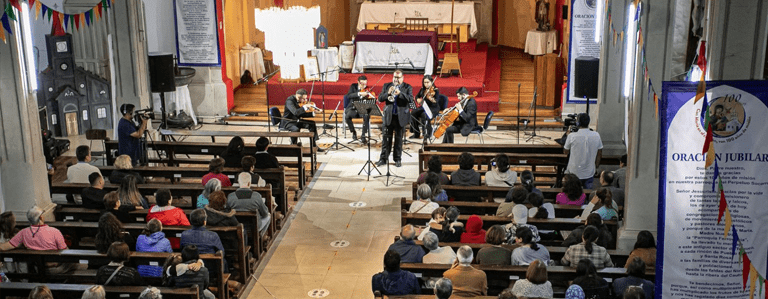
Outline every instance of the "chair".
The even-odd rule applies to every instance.
[[[483,132],[488,129],[491,120],[494,114],[494,112],[493,111],[489,111],[485,119],[482,127],[478,126],[475,127],[466,138],[465,143],[467,143],[469,138],[472,134],[476,134],[480,137],[481,144],[484,144],[483,136]]]
[[[406,30],[411,31],[411,30],[418,31],[427,31],[429,26],[429,19],[427,18],[406,18],[405,22]]]
[[[271,126],[274,126],[277,130],[279,132],[286,131],[288,130],[286,130],[280,126],[282,115],[278,107],[273,107],[269,109],[269,114],[271,121]],[[276,143],[280,143],[280,138],[278,138]]]
[[[448,97],[444,94],[439,94],[438,98],[439,110],[442,111],[446,109],[449,101]]]
[[[86,131],[85,136],[86,134],[86,139],[90,141],[89,146],[91,150],[91,156],[104,156],[106,159],[106,148],[105,141],[109,140],[106,133],[106,130],[100,129],[91,129]],[[93,147],[92,144],[94,140],[102,140],[102,151],[93,151]],[[96,159],[92,159],[95,161]]]

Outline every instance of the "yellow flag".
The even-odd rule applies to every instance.
[[[657,118],[658,118],[658,97],[656,93],[654,92],[653,96],[654,104],[655,113],[654,117]]]
[[[725,212],[725,216],[724,214],[725,220],[725,225],[724,238],[727,238],[727,236],[731,229],[732,223],[731,215],[730,214],[729,209],[726,205]]]
[[[702,75],[701,79],[698,84],[697,87],[697,94],[696,94],[694,103],[697,103],[700,99],[704,97],[704,93],[706,92],[706,81],[704,80],[704,76]]]
[[[79,18],[80,23],[80,27],[85,27],[85,13],[80,13],[80,20]]]
[[[64,14],[62,13],[58,13],[60,23],[62,26],[63,29],[65,27],[64,18]]]
[[[710,143],[708,151],[706,155],[706,160],[705,167],[708,168],[714,163],[715,156],[714,141],[710,141]]]
[[[37,20],[42,7],[42,5],[41,1],[36,1],[35,4],[35,19]]]
[[[623,41],[624,31],[623,31],[619,33],[619,40],[620,42]]]
[[[1,28],[0,29],[0,39],[2,39],[4,43],[8,44],[7,43],[6,37],[5,33],[5,30]]]
[[[750,290],[749,295],[750,293],[750,299],[753,299],[756,287],[756,281],[758,274],[753,264],[751,264],[750,267],[750,274],[749,272],[750,278]]]
[[[642,48],[643,43],[643,39],[642,32],[641,30],[639,33],[638,31],[638,48]]]

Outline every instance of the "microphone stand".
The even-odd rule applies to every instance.
[[[518,83],[518,93],[517,112],[517,143],[519,146],[520,142],[520,98],[520,91],[521,83]]]
[[[536,132],[537,126],[536,128],[537,108],[537,87],[534,92],[534,94],[532,104],[534,111],[533,125],[533,129],[532,133],[526,133],[524,134],[531,136],[524,141],[528,142],[535,138],[551,139],[550,137],[537,135]]]
[[[339,134],[338,129],[338,117],[335,116],[337,116],[338,108],[341,103],[342,102],[338,102],[336,107],[332,113],[331,114],[329,118],[334,118],[335,120],[335,133],[336,131],[335,141],[329,148],[329,149],[334,147],[335,145],[335,150],[338,150],[340,145],[341,146],[348,149],[352,151],[354,151],[355,150],[343,144],[339,143],[339,137],[338,139]],[[328,153],[327,151],[326,154]]]
[[[392,182],[391,183],[394,183],[395,179],[399,178],[404,179],[404,177],[403,176],[399,176],[395,174],[390,172],[390,169],[389,156],[386,157],[387,161],[386,166],[387,164],[387,170],[386,174],[382,175],[375,176],[374,178],[386,177],[385,187],[390,185],[390,176],[392,178]],[[384,129],[385,131],[390,129],[385,126]],[[384,132],[385,136],[386,136],[387,132]],[[369,145],[370,147],[370,142]]]
[[[332,137],[334,136],[328,133],[327,132],[327,126],[325,114],[325,82],[327,79],[327,74],[331,72],[335,72],[339,70],[334,69],[333,70],[319,73],[320,76],[321,74],[322,94],[322,106],[323,112],[322,110],[323,118],[323,129],[322,133],[317,136],[320,137],[326,136],[328,137]]]

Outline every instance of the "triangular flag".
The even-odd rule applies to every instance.
[[[658,118],[658,114],[659,114],[658,110],[659,106],[658,101],[658,97],[656,93],[654,92],[653,96],[655,112],[655,118]]]
[[[714,141],[711,141],[708,147],[708,152],[707,150],[706,157],[705,168],[708,168],[714,163],[715,157]]]
[[[52,34],[55,36],[62,36],[66,34],[66,33],[62,25],[62,20],[63,16],[57,12],[55,17],[53,17],[52,30]],[[55,12],[56,11],[50,10],[49,9],[49,13]]]
[[[76,14],[72,16],[74,17],[74,19],[75,27],[78,31],[81,24],[81,14]]]
[[[755,268],[754,269],[754,265],[752,265],[750,269],[750,290],[749,295],[750,293],[750,299],[753,299],[756,286],[756,283],[758,274]]]
[[[706,81],[705,83],[703,73],[701,79],[699,82],[697,86],[697,93],[695,97],[694,103],[696,103],[702,98],[703,98],[706,92]]]
[[[36,1],[37,0],[28,0],[28,7],[30,8],[34,6]]]
[[[19,12],[20,11],[22,10],[21,3],[20,5],[19,0],[9,0],[9,4],[16,8]]]
[[[44,4],[43,9],[47,10],[47,16],[49,21],[51,21],[52,17],[53,17],[53,13],[54,11],[46,6]]]
[[[724,238],[727,238],[728,233],[731,231],[732,227],[732,220],[730,212],[728,207],[726,205],[725,214],[725,223]]]
[[[738,245],[739,238],[738,236],[736,227],[733,227],[732,230],[732,256],[735,255],[735,251]]]
[[[64,23],[64,14],[54,10],[55,16],[54,14],[55,18],[57,16],[62,25],[67,25],[65,24]],[[63,26],[62,27],[63,29]]]
[[[0,39],[2,39],[4,43],[8,44],[7,43],[6,37],[5,33],[5,30],[0,30]]]
[[[100,1],[100,3],[98,3],[97,8],[98,16],[97,18],[101,17],[103,12],[103,5]]]
[[[85,13],[80,13],[79,16],[78,21],[79,19],[80,26],[84,26],[85,24]]]
[[[69,27],[71,32],[75,32],[75,19],[74,15],[71,15],[69,21],[70,19]]]
[[[92,10],[85,12],[85,21],[87,26],[90,26],[91,24],[91,19],[92,13],[91,15]]]
[[[747,289],[746,288],[746,285],[749,274],[749,270],[751,266],[751,263],[746,253],[743,253],[743,261],[744,261],[742,270],[743,282],[743,290]]]
[[[11,28],[8,15],[5,12],[0,18],[0,22],[2,22],[3,29],[10,34],[12,34]]]
[[[5,12],[11,20],[16,21],[17,21],[16,17],[14,13],[13,6],[9,3],[7,3],[5,8]]]
[[[714,164],[715,164],[713,177],[712,188],[712,192],[714,192],[716,190],[718,178],[719,176],[719,170],[718,165],[716,159]]]
[[[707,67],[706,52],[706,41],[701,41],[700,44],[697,61],[696,62],[697,65],[701,70],[703,74],[706,74]]]
[[[71,16],[68,14],[64,14],[64,22],[63,22],[65,30],[68,30],[66,29],[71,28],[70,24],[70,20]]]
[[[721,187],[720,192],[719,207],[718,218],[718,222],[716,223],[720,224],[722,217],[724,214],[727,207],[727,203],[725,197],[723,189]]]
[[[38,20],[42,5],[41,1],[37,1],[35,4],[35,19]],[[44,13],[43,13],[44,15],[46,14]]]
[[[710,114],[710,107],[708,104],[708,100],[705,92],[703,103],[702,102],[701,114],[700,116],[704,123],[704,127],[706,130],[706,135],[702,151],[702,154],[709,152],[709,147],[713,140],[713,131]]]

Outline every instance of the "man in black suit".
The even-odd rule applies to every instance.
[[[395,134],[393,159],[396,167],[401,167],[401,160],[403,140],[403,129],[411,121],[409,103],[413,102],[413,97],[412,88],[409,84],[404,83],[403,72],[398,69],[393,73],[393,82],[384,84],[378,98],[379,102],[386,102],[386,106],[383,112],[382,122],[385,131],[384,134],[380,159],[375,165],[381,166],[387,163],[392,145],[393,141],[393,134]]]
[[[357,134],[352,119],[363,117],[364,121],[363,126],[362,138],[361,140],[365,145],[370,119],[369,114],[363,115],[359,113],[353,104],[353,102],[363,100],[374,99],[369,91],[363,91],[367,86],[367,76],[362,75],[358,77],[358,83],[352,83],[346,96],[348,103],[345,109],[345,121],[352,134],[353,141],[357,139]]]
[[[462,104],[462,100],[469,97],[468,91],[465,87],[461,87],[457,92],[457,94],[459,101],[455,106],[459,113],[459,117],[454,122],[451,126],[446,129],[443,143],[454,143],[454,133],[461,133],[462,136],[468,136],[473,129],[477,126],[477,104],[474,98],[469,98]]]
[[[306,103],[308,99],[307,92],[303,89],[298,89],[295,94],[286,99],[283,117],[281,121],[280,127],[292,132],[298,132],[302,128],[307,129],[311,132],[313,132],[315,141],[319,140],[317,133],[316,125],[314,121],[301,119],[303,117],[313,117],[315,112],[307,112],[311,108],[308,106],[302,106],[302,104]],[[291,140],[292,144],[296,144],[298,138],[292,136]]]

